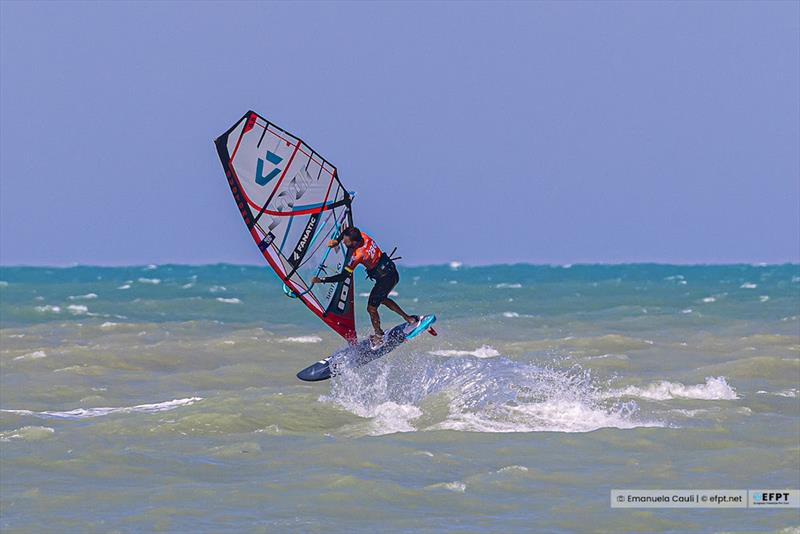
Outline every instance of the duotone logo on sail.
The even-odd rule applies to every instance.
[[[284,159],[271,151],[267,151],[265,159],[276,167],[266,175],[264,175],[264,167],[265,163],[264,159],[258,158],[257,163],[257,167],[255,177],[255,182],[259,185],[263,186],[280,174],[281,169],[276,166]]]

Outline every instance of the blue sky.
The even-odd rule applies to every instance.
[[[301,137],[336,165],[346,186],[359,192],[354,208],[357,223],[390,250],[396,244],[408,265],[459,260],[469,263],[517,262],[550,263],[651,261],[684,263],[800,261],[800,2],[464,3],[192,3],[188,2],[40,3],[0,2],[0,264],[258,263],[262,260],[236,210],[211,141],[251,108]]]

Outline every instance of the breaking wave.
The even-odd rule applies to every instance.
[[[566,370],[516,362],[504,357],[483,358],[457,356],[444,359],[417,354],[382,360],[357,368],[343,369],[342,373],[332,379],[330,395],[320,397],[320,401],[333,403],[356,415],[368,419],[357,431],[375,435],[397,432],[440,430],[483,432],[588,432],[603,428],[631,428],[666,425],[660,421],[646,420],[639,416],[636,401],[621,402],[604,396],[588,371],[576,367]]]

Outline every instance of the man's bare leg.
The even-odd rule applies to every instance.
[[[383,331],[381,327],[380,317],[378,313],[377,307],[373,306],[368,306],[367,310],[370,316],[371,321],[374,331],[376,335],[383,335]]]
[[[404,320],[410,324],[416,323],[416,318],[405,313],[402,309],[396,302],[389,298],[385,298],[381,303],[394,312],[401,316]]]

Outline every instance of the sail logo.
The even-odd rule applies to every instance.
[[[302,260],[310,243],[313,234],[319,220],[319,214],[313,214],[309,219],[299,241],[295,247],[291,257],[290,262],[296,269]]]
[[[347,299],[350,289],[350,285],[352,281],[352,275],[344,280],[342,284],[342,288],[337,306],[338,310],[343,314],[346,309],[347,303]]]
[[[268,150],[265,157],[267,161],[275,166],[272,171],[265,175],[264,174],[264,169],[265,163],[264,159],[258,158],[255,178],[255,182],[259,185],[263,186],[280,174],[282,170],[276,166],[284,159]]]

